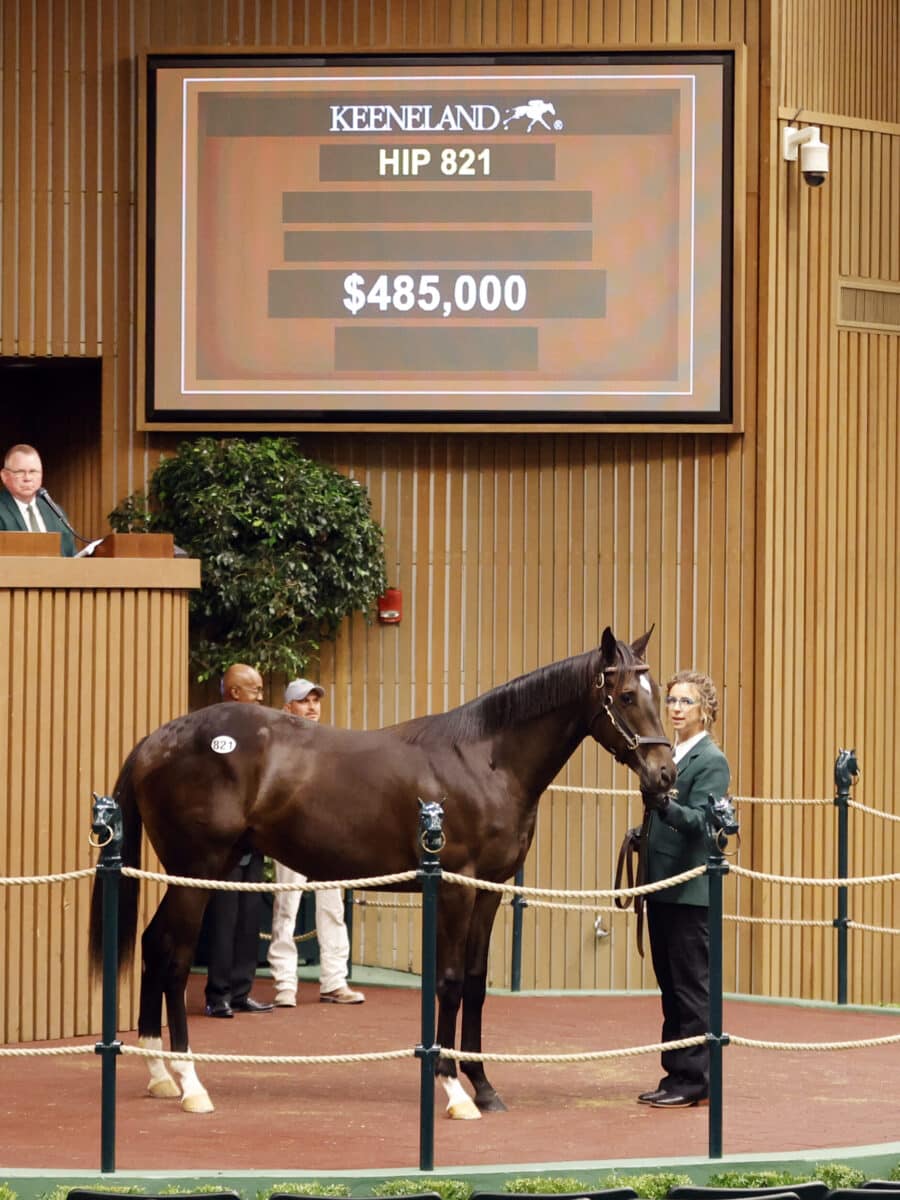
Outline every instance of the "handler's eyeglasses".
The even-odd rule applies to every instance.
[[[688,709],[700,703],[699,700],[682,697],[668,696],[665,701],[666,706],[670,708]]]

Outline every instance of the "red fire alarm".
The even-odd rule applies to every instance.
[[[402,616],[402,593],[400,589],[387,588],[382,596],[378,598],[377,605],[378,619],[381,624],[393,624],[400,623]]]

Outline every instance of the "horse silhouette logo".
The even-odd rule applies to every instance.
[[[556,116],[554,103],[536,98],[528,101],[527,103],[506,109],[502,128],[507,129],[511,122],[522,119],[528,119],[526,132],[530,132],[536,124],[541,124],[546,130],[551,131],[551,127],[545,118],[549,116]],[[562,122],[557,120],[553,124],[553,128],[558,129],[562,128]]]

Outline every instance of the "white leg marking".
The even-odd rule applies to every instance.
[[[168,1071],[164,1060],[160,1058],[151,1058],[146,1060],[148,1064],[150,1079],[148,1086],[148,1093],[155,1098],[177,1098],[180,1094],[179,1087]],[[137,1040],[140,1048],[152,1050],[162,1050],[163,1046],[162,1039],[158,1037],[148,1037]]]
[[[442,1076],[441,1081],[445,1089],[448,1099],[446,1113],[451,1119],[462,1120],[480,1119],[481,1114],[474,1102],[464,1089],[459,1079]]]
[[[214,1111],[214,1107],[206,1090],[200,1082],[193,1063],[188,1061],[172,1060],[172,1070],[181,1082],[182,1098],[182,1109],[187,1112],[198,1113],[206,1113]]]

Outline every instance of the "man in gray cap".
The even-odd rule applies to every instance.
[[[343,894],[339,888],[315,892],[316,914],[316,929],[320,954],[320,1001],[324,1003],[357,1004],[365,1000],[364,994],[348,987],[347,973],[350,950],[348,933],[344,918]],[[296,1007],[298,956],[294,933],[302,893],[298,891],[275,893],[273,905],[272,936],[267,958],[275,983],[275,1005],[283,1007]],[[321,701],[326,689],[306,679],[295,679],[285,689],[284,711],[317,723],[321,717]],[[306,883],[305,877],[275,861],[275,880],[279,883]]]

